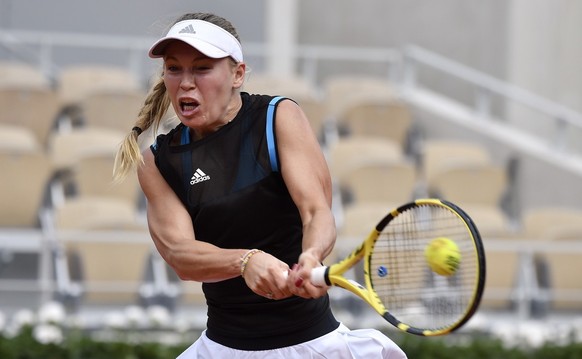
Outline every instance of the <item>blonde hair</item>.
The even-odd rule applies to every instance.
[[[138,135],[152,127],[156,132],[169,107],[171,102],[167,94],[162,72],[156,82],[150,90],[138,115],[138,118],[130,133],[128,133],[122,142],[116,156],[113,171],[113,177],[115,181],[121,181],[132,171],[136,169],[138,165],[143,163],[143,158],[138,141]],[[177,19],[173,24],[185,20],[202,20],[210,22],[225,29],[240,41],[239,37],[233,25],[225,19],[217,15],[206,13],[188,13]]]
[[[113,175],[115,181],[121,181],[133,170],[137,167],[137,165],[143,163],[143,158],[138,141],[138,136],[143,132],[153,126],[154,132],[158,128],[160,123],[169,107],[171,103],[166,93],[166,88],[162,77],[160,76],[148,94],[143,106],[140,111],[135,125],[132,129],[125,137],[121,144],[115,159]]]

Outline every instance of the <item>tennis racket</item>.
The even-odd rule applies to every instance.
[[[447,201],[435,199],[420,199],[394,209],[381,220],[362,244],[344,259],[330,266],[314,268],[311,275],[311,282],[320,286],[337,286],[350,291],[361,298],[380,314],[384,319],[402,331],[421,336],[435,336],[447,334],[459,328],[468,321],[478,308],[485,284],[486,265],[484,251],[479,233],[471,218],[457,206]],[[425,258],[425,249],[434,238],[445,237],[455,242],[460,252],[460,260],[455,274],[444,276],[433,272]],[[363,259],[364,284],[361,284],[343,275]]]

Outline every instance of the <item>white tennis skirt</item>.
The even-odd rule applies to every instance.
[[[207,337],[204,331],[201,337],[180,355],[177,359],[216,359],[220,358],[235,359],[318,359],[326,358],[333,359],[406,359],[406,355],[393,341],[377,330],[369,329],[350,330],[341,323],[338,329],[323,336],[307,342],[291,346],[276,349],[260,351],[248,351],[233,349],[214,342]]]

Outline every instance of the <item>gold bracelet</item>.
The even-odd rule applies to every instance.
[[[241,257],[241,267],[240,272],[242,277],[244,277],[244,273],[247,265],[250,259],[253,255],[258,253],[262,253],[264,251],[257,249],[252,249],[248,251]]]

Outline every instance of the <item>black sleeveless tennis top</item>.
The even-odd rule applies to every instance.
[[[291,266],[297,262],[302,249],[302,224],[299,213],[278,170],[278,161],[274,131],[276,103],[271,96],[250,95],[241,92],[243,105],[235,118],[217,131],[197,141],[190,141],[188,128],[180,124],[166,135],[160,135],[152,147],[158,169],[190,213],[197,240],[211,243],[222,248],[258,248],[277,257]],[[228,347],[244,350],[266,350],[298,344],[321,336],[337,328],[339,324],[330,311],[328,295],[318,299],[307,300],[296,296],[282,300],[269,300],[252,292],[241,277],[214,283],[203,283],[203,289],[208,307],[207,337]],[[273,114],[272,121],[267,121],[267,109]]]

